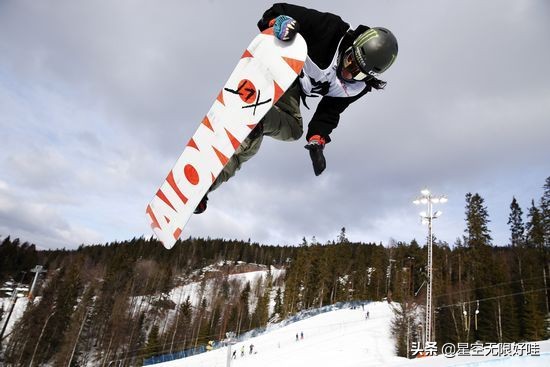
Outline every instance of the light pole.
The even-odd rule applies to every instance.
[[[433,312],[432,307],[432,293],[433,271],[433,249],[432,220],[438,217],[443,213],[440,211],[433,212],[433,204],[444,203],[448,201],[446,196],[442,195],[434,195],[427,189],[421,190],[421,196],[418,197],[412,202],[416,205],[428,205],[428,212],[423,211],[420,214],[423,224],[427,223],[429,231],[428,244],[428,255],[427,274],[428,278],[427,287],[426,314],[424,348],[428,347],[428,343],[431,342],[432,328],[432,316]]]

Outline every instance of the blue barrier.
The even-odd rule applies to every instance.
[[[206,350],[205,346],[199,346],[199,347],[182,351],[169,354],[165,354],[148,358],[143,360],[143,366],[145,366],[174,360],[184,358],[205,352]]]

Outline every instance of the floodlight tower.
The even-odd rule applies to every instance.
[[[431,342],[433,325],[432,324],[432,299],[433,265],[433,250],[432,221],[442,215],[442,211],[433,212],[433,204],[446,203],[448,200],[445,195],[434,195],[427,189],[423,189],[421,192],[421,196],[418,197],[412,202],[416,205],[428,205],[428,212],[422,211],[420,215],[422,219],[422,224],[428,224],[428,228],[429,232],[428,236],[428,255],[427,274],[428,278],[427,285],[426,313],[426,317],[424,338],[424,347],[426,348],[429,342]]]

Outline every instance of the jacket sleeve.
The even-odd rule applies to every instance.
[[[327,143],[331,141],[330,136],[331,132],[338,126],[340,116],[350,104],[356,101],[372,89],[367,85],[364,90],[358,95],[353,97],[336,97],[324,96],[319,103],[315,112],[308,126],[308,131],[306,137],[307,141],[311,136],[318,135],[323,137]]]
[[[329,67],[340,42],[345,35],[349,28],[349,24],[345,22],[337,15],[303,7],[284,3],[277,3],[265,11],[257,26],[262,31],[268,28],[270,21],[280,15],[286,15],[292,17],[299,23],[300,33],[304,38],[308,46],[308,56],[322,69]],[[337,127],[341,113],[353,102],[372,89],[367,85],[359,95],[354,97],[323,97],[320,102],[309,125],[307,138],[316,135],[322,135],[328,143],[332,130]]]
[[[299,25],[299,31],[307,43],[309,56],[319,67],[324,68],[328,67],[341,39],[349,28],[349,24],[345,22],[337,15],[303,7],[284,3],[278,3],[267,9],[258,23],[258,27],[262,31],[268,28],[270,21],[280,15],[286,15],[291,17],[297,21]]]
[[[344,23],[342,19],[338,16],[330,13],[325,13],[312,9],[290,4],[282,3],[275,3],[272,7],[265,11],[262,17],[258,23],[258,28],[262,31],[268,28],[270,21],[280,15],[287,15],[298,21],[301,30],[307,33],[309,32],[320,31],[327,27],[325,25],[336,22]],[[346,23],[347,27],[350,26]]]

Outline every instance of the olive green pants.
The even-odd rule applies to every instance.
[[[263,133],[261,131],[252,131],[248,137],[243,141],[212,185],[209,191],[215,190],[224,182],[228,181],[241,168],[242,164],[254,156],[259,150],[264,136],[268,136],[281,141],[294,141],[299,139],[303,133],[303,125],[300,110],[300,88],[297,79],[284,94],[261,120],[261,126],[255,127],[260,130],[263,126]]]

